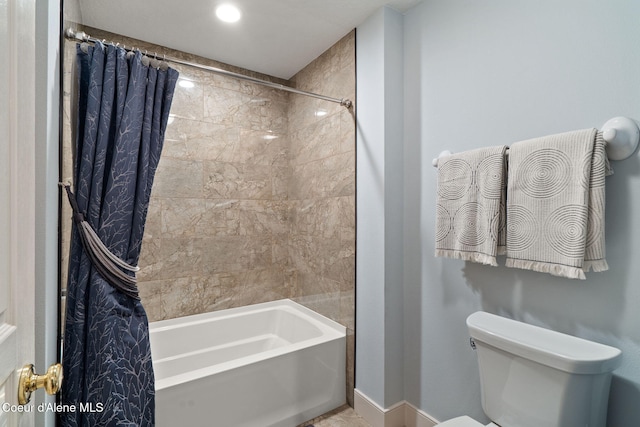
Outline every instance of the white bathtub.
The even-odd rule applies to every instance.
[[[156,427],[192,426],[197,427],[292,427],[329,411],[345,403],[345,386],[346,332],[344,327],[290,300],[289,299],[150,323],[151,345],[156,382]]]

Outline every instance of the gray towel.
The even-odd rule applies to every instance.
[[[438,183],[435,255],[497,266],[496,255],[504,248],[505,240],[504,236],[505,186],[505,158],[506,146],[494,146],[455,154],[438,159]]]
[[[523,268],[563,277],[585,279],[584,270],[604,271],[608,269],[604,251],[604,178],[610,171],[601,132],[594,129],[586,129],[518,142],[509,148],[509,166],[507,196],[507,267]]]

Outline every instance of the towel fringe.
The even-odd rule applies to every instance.
[[[463,252],[455,250],[436,249],[435,254],[436,257],[444,257],[463,260],[466,261],[472,261],[474,262],[497,267],[498,265],[495,257],[485,254],[474,252]]]
[[[506,267],[524,269],[551,274],[551,275],[568,278],[585,280],[586,277],[582,268],[572,267],[568,266],[536,261],[523,260],[508,258],[506,261]]]
[[[607,261],[603,259],[599,260],[595,260],[585,261],[583,267],[583,271],[586,272],[592,271],[595,272],[600,272],[607,271],[609,268]]]

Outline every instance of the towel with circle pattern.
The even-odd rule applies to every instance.
[[[594,129],[586,129],[518,142],[510,145],[509,152],[506,223],[507,251],[506,266],[548,273],[558,276],[577,279],[585,279],[584,271],[606,271],[608,267],[605,257],[604,232],[605,195],[604,178],[611,173],[601,132]]]
[[[505,242],[504,230],[505,220],[505,181],[506,177],[505,162],[506,146],[495,146],[472,150],[443,157],[438,160],[438,181],[436,215],[436,256],[459,259],[497,266],[496,255],[504,250]]]

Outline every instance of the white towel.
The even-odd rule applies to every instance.
[[[587,237],[583,269],[586,273],[591,270],[595,272],[601,272],[609,269],[606,259],[605,242],[605,177],[613,174],[606,152],[606,142],[604,141],[602,132],[598,131],[596,137],[593,156],[589,189],[589,203]]]
[[[504,246],[504,231],[505,161],[506,146],[494,146],[455,154],[438,159],[438,176],[435,255],[497,266],[496,256]]]
[[[594,128],[533,139],[512,144],[509,150],[509,165],[507,195],[507,267],[523,268],[569,278],[585,279],[584,271],[593,268],[595,272],[608,269],[604,255],[604,176],[609,173],[608,163],[601,134]]]

